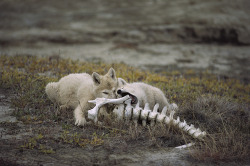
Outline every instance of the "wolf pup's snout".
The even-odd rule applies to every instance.
[[[117,94],[121,94],[122,92],[119,88],[117,91]]]
[[[131,99],[131,104],[137,104],[138,100],[137,97],[128,92],[127,92],[122,89],[118,89],[117,92],[117,94],[121,96],[122,97],[123,97],[127,95],[129,95],[129,96]]]

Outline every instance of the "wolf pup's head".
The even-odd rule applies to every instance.
[[[116,93],[117,93],[118,98],[121,97],[125,97],[123,96],[129,95],[129,96],[131,99],[131,104],[134,105],[138,103],[137,93],[135,88],[130,85],[132,84],[127,83],[124,79],[120,78],[118,78],[118,84],[119,88],[118,88]]]
[[[93,80],[94,84],[94,93],[96,98],[116,98],[116,90],[118,86],[118,82],[116,77],[115,70],[112,68],[110,68],[107,74],[102,76],[95,72],[92,75]]]

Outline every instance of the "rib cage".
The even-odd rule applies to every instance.
[[[106,104],[113,104],[117,105],[113,111],[114,114],[120,119],[124,119],[131,120],[137,124],[138,121],[141,120],[143,126],[146,126],[146,122],[149,121],[151,126],[155,125],[155,123],[162,123],[175,126],[181,130],[188,134],[194,138],[198,139],[202,139],[206,134],[205,130],[202,132],[198,127],[198,129],[193,126],[195,125],[188,125],[185,120],[182,122],[180,121],[180,117],[177,117],[177,119],[174,119],[175,110],[178,108],[176,104],[172,103],[168,109],[166,105],[161,112],[158,112],[159,104],[156,104],[153,109],[154,110],[150,110],[149,107],[148,102],[145,106],[143,110],[140,106],[139,108],[139,102],[134,108],[131,104],[131,100],[129,96],[127,96],[120,98],[116,99],[112,99],[98,98],[94,100],[88,101],[97,105],[92,109],[88,111],[88,118],[92,120],[96,123],[98,120],[98,112],[100,107]],[[169,116],[166,116],[168,112]]]

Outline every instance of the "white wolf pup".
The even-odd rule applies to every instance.
[[[76,74],[70,74],[62,78],[57,82],[52,82],[47,85],[45,91],[51,101],[60,105],[60,108],[70,108],[74,109],[75,125],[84,126],[86,122],[85,116],[88,110],[95,106],[87,101],[92,100],[96,98],[116,98],[116,90],[118,86],[118,82],[115,73],[115,69],[111,68],[106,75],[102,76],[94,72],[92,76],[86,73]],[[106,107],[103,107],[100,113],[106,114]]]
[[[139,101],[139,106],[142,107],[144,107],[146,103],[149,103],[149,106],[152,111],[153,109],[153,108],[158,102],[159,106],[159,110],[162,110],[166,105],[169,109],[170,106],[167,99],[161,90],[157,88],[147,84],[140,82],[128,83],[124,80],[122,78],[118,78],[119,86],[117,93],[118,97],[123,97],[127,95],[129,95],[132,100],[131,103],[134,107]]]

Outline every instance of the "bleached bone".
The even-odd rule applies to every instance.
[[[140,120],[142,121],[143,126],[146,126],[148,120],[151,126],[155,125],[155,123],[164,123],[168,125],[176,126],[178,128],[182,131],[190,135],[195,138],[200,139],[202,139],[206,134],[205,130],[203,132],[198,128],[197,130],[192,124],[188,125],[185,120],[182,123],[179,116],[177,119],[174,119],[175,110],[178,108],[176,104],[172,104],[168,107],[164,107],[161,113],[158,112],[159,104],[155,104],[153,111],[150,110],[149,105],[150,104],[146,103],[144,109],[140,108],[139,105],[139,101],[135,107],[134,108],[131,104],[131,99],[128,95],[126,96],[121,98],[115,99],[110,99],[98,98],[94,100],[88,101],[97,105],[92,109],[88,111],[88,118],[96,122],[98,121],[98,111],[100,107],[106,104],[113,104],[117,105],[113,111],[113,112],[117,117],[118,119],[122,119],[131,120],[136,123]],[[169,114],[169,116],[166,115]]]
[[[139,107],[139,101],[135,107],[134,109],[133,107],[133,113],[132,120],[137,126],[138,119],[139,119],[141,114],[142,108]]]
[[[153,126],[155,125],[156,117],[158,116],[158,112],[159,104],[158,103],[154,106],[153,111],[149,112],[148,120],[150,120],[150,125]]]
[[[181,149],[182,149],[190,147],[196,144],[194,143],[190,143],[183,145],[182,145],[174,148]]]
[[[159,113],[157,117],[156,116],[156,121],[159,123],[163,123],[164,120],[166,116],[167,110],[167,106],[165,106],[162,111],[160,115]]]
[[[124,111],[124,115],[126,120],[130,120],[132,117],[132,110],[133,108],[131,104],[128,103],[131,103],[131,99],[129,100],[127,100],[125,101],[126,107]]]
[[[92,120],[94,120],[95,124],[98,120],[98,114],[100,107],[101,107],[106,104],[121,104],[126,102],[124,101],[131,100],[129,96],[128,95],[121,98],[115,99],[97,98],[94,100],[87,101],[90,103],[93,103],[97,105],[92,109],[88,111],[88,118]]]
[[[140,118],[142,121],[143,126],[146,126],[146,121],[148,116],[151,111],[149,107],[149,103],[146,103],[144,109],[141,111]]]
[[[121,120],[122,119],[124,115],[123,116],[124,111],[123,110],[125,109],[125,105],[123,104],[118,104],[114,110],[113,109],[113,113],[117,116],[117,118]]]

